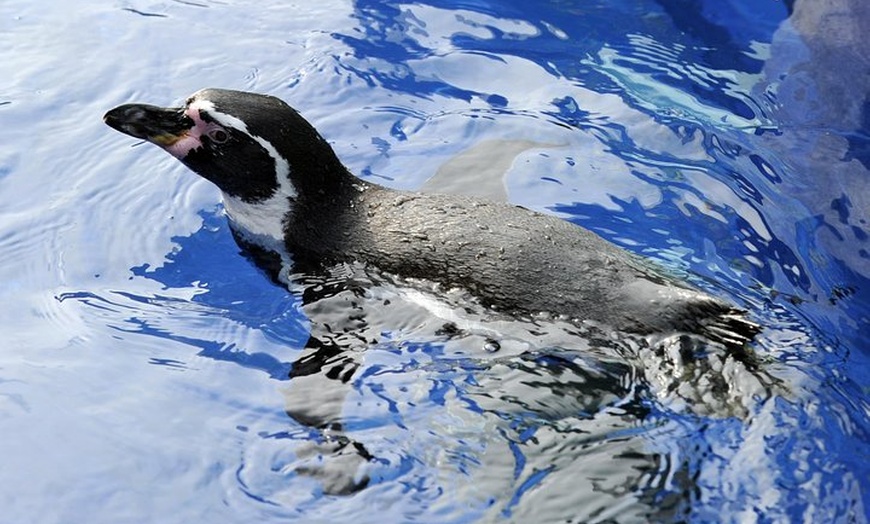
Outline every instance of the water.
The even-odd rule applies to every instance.
[[[825,16],[816,3],[684,2],[318,2],[316,6],[243,1],[31,3],[13,0],[0,5],[2,64],[0,84],[0,321],[3,327],[0,354],[0,521],[5,522],[328,522],[612,521],[867,522],[869,278],[867,121],[866,46],[850,17]],[[659,357],[623,341],[559,325],[464,314],[454,332],[382,276],[351,267],[352,287],[343,273],[308,303],[277,286],[237,251],[223,218],[217,191],[151,146],[138,146],[101,124],[106,109],[132,100],[168,105],[207,85],[274,93],[297,107],[321,130],[354,173],[395,188],[433,187],[488,194],[574,221],[749,309],[766,328],[756,344],[764,370],[734,375],[726,394],[709,395],[710,369],[686,381]],[[346,353],[317,360],[321,374],[298,363],[311,333],[325,340],[327,324]],[[341,421],[341,430],[319,431],[298,421],[304,415]],[[354,495],[325,495],[324,488],[360,483],[365,474],[370,484]],[[447,303],[468,305],[460,294]]]

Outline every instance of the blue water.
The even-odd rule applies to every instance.
[[[868,522],[870,465],[870,290],[870,141],[864,13],[839,16],[812,2],[636,0],[631,2],[509,1],[348,2],[336,0],[291,6],[275,1],[43,2],[8,0],[0,4],[0,409],[0,522],[645,522]],[[394,188],[417,189],[469,150],[489,154],[487,165],[502,165],[508,200],[578,223],[745,308],[765,328],[755,345],[763,369],[730,378],[727,393],[705,389],[706,372],[687,382],[649,355],[626,356],[622,343],[522,321],[482,320],[489,331],[452,338],[438,331],[442,320],[404,301],[396,286],[363,273],[361,288],[329,291],[313,306],[273,283],[238,251],[227,228],[217,190],[156,149],[113,132],[100,121],[105,110],[125,102],[177,103],[204,86],[274,93],[299,109],[327,137],[353,173]],[[308,337],[329,324],[345,329],[352,355],[328,360],[348,381],[299,374]],[[340,432],[321,431],[287,414],[321,410],[340,418]],[[479,171],[448,173],[460,192],[481,187]],[[365,475],[369,486],[350,495],[328,494],[331,481],[357,482]],[[360,447],[372,457],[360,464]]]

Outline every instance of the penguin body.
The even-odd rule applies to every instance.
[[[358,261],[404,278],[417,278],[467,289],[486,305],[505,312],[525,314],[547,313],[567,317],[576,322],[590,321],[637,334],[684,332],[739,347],[755,335],[759,328],[732,305],[664,275],[648,263],[579,226],[516,206],[454,195],[412,193],[389,189],[354,177],[341,163],[329,145],[309,123],[282,101],[271,96],[209,88],[190,96],[184,107],[167,109],[133,103],[113,109],[104,117],[107,124],[123,133],[155,143],[221,189],[231,227],[238,240],[254,249],[306,267]]]

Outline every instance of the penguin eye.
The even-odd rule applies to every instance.
[[[225,142],[229,139],[229,134],[225,130],[221,129],[214,129],[208,132],[209,137],[214,143],[221,144]]]

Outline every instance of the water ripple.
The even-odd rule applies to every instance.
[[[868,440],[867,363],[867,129],[847,129],[836,104],[864,100],[840,80],[836,97],[814,92],[825,85],[814,36],[795,34],[807,9],[789,13],[790,3],[566,2],[327,2],[290,9],[286,5],[174,0],[157,9],[55,2],[50,9],[15,0],[0,7],[8,23],[0,44],[16,51],[3,64],[0,139],[0,314],[4,349],[0,353],[0,429],[5,433],[0,488],[5,518],[21,522],[134,521],[178,522],[325,521],[335,522],[642,521],[796,520],[859,521],[866,511],[866,460],[854,451]],[[334,275],[296,275],[308,291],[297,294],[275,285],[237,250],[213,188],[152,148],[132,146],[99,122],[107,107],[134,100],[171,103],[208,84],[262,91],[286,98],[318,126],[353,171],[400,188],[418,188],[461,154],[487,152],[510,201],[572,220],[654,260],[699,286],[743,305],[765,328],[754,345],[760,368],[750,371],[704,347],[697,362],[683,362],[674,339],[657,342],[584,330],[550,319],[506,319],[480,309],[465,295],[413,288],[425,297],[447,301],[435,314],[392,277],[351,268]],[[467,165],[451,171],[456,192],[480,187]]]

